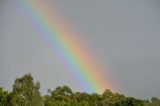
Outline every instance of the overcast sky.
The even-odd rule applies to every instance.
[[[70,26],[74,28],[73,30],[81,34],[80,38],[81,38],[86,42],[86,46],[91,53],[98,59],[103,66],[105,66],[110,76],[110,82],[114,83],[117,87],[116,90],[127,95],[136,97],[141,98],[149,98],[153,96],[160,97],[160,0],[78,0],[53,0],[52,2],[59,12],[63,18]],[[25,73],[31,72],[36,80],[40,81],[41,85],[41,91],[46,93],[47,88],[54,89],[58,85],[63,85],[63,84],[71,86],[72,89],[76,90],[80,90],[78,86],[69,78],[64,74],[64,70],[61,66],[59,62],[53,59],[48,58],[49,52],[46,48],[41,45],[42,41],[37,39],[33,37],[35,33],[31,30],[22,17],[18,14],[10,0],[1,0],[0,3],[0,85],[9,90],[11,90],[14,79],[21,76]]]

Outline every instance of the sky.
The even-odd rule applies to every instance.
[[[113,83],[116,87],[116,91],[131,96],[148,99],[154,96],[160,97],[160,54],[160,9],[160,0],[99,0],[52,0],[50,5],[53,5],[61,16],[64,21],[68,23],[71,29],[78,34],[77,36],[83,40],[87,49],[97,60],[97,62],[106,68],[105,73],[109,78],[109,82]],[[69,85],[74,91],[81,91],[78,84],[74,82],[71,78],[64,73],[64,68],[54,55],[50,58],[51,53],[43,44],[44,42],[39,37],[39,39],[34,36],[36,34],[23,18],[17,13],[13,4],[10,0],[1,0],[0,3],[0,86],[1,86],[11,91],[15,78],[20,77],[26,73],[31,72],[35,80],[41,82],[41,92],[46,93],[48,88],[53,89],[59,85]]]

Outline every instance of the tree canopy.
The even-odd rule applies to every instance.
[[[132,97],[127,97],[124,95],[117,93],[113,93],[111,90],[107,89],[101,94],[93,93],[90,94],[85,92],[73,92],[71,88],[65,85],[66,86],[59,86],[52,90],[50,89],[48,89],[48,94],[41,96],[41,94],[39,90],[40,88],[40,84],[39,82],[35,82],[31,74],[29,73],[30,74],[26,74],[20,78],[17,78],[14,83],[13,86],[13,88],[11,92],[9,92],[1,87],[0,88],[0,106],[160,106],[160,99],[156,97],[152,97],[151,100],[142,100]]]
[[[14,84],[13,85],[13,90],[11,94],[12,95],[11,98],[11,104],[13,104],[15,106],[41,106],[42,104],[42,100],[40,99],[42,99],[39,91],[40,87],[40,83],[38,82],[34,83],[33,78],[31,75],[32,74],[28,74],[24,75],[22,78],[18,78],[16,79]]]

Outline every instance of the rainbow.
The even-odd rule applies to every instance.
[[[45,42],[52,51],[52,52],[56,53],[56,54],[61,61],[63,65],[64,66],[65,66],[67,71],[65,72],[72,74],[72,77],[83,87],[82,89],[86,92],[94,92],[101,93],[106,89],[113,89],[111,85],[107,80],[107,75],[106,77],[102,70],[104,70],[101,66],[96,63],[93,57],[93,56],[90,55],[85,47],[84,42],[78,38],[77,38],[73,35],[78,35],[78,34],[72,31],[71,32],[70,26],[63,21],[58,13],[54,7],[54,10],[52,5],[51,7],[49,2],[48,4],[48,1],[40,0],[19,0],[19,1],[15,3],[17,8],[17,10],[21,11],[20,15],[23,15],[32,28],[38,33],[37,35]]]

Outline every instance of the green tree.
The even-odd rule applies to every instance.
[[[42,103],[42,99],[39,91],[40,87],[40,83],[38,82],[35,83],[33,80],[33,76],[32,78],[31,74],[27,74],[23,76],[24,77],[18,78],[16,79],[14,84],[13,87],[13,92],[11,94],[11,104],[14,106],[39,106],[43,105]]]
[[[116,103],[114,95],[108,88],[107,91],[106,89],[102,95],[102,104],[105,106],[114,106],[115,102]]]
[[[7,106],[8,100],[9,95],[7,91],[6,91],[2,88],[0,88],[0,106]]]
[[[20,78],[18,78],[16,79],[14,84],[13,85],[13,91],[10,93],[9,93],[2,88],[0,88],[0,106],[160,106],[160,99],[154,97],[150,100],[143,100],[137,99],[133,97],[125,97],[125,96],[118,93],[114,93],[108,89],[104,91],[105,92],[101,95],[94,93],[91,94],[83,92],[77,92],[73,93],[71,89],[67,86],[60,86],[56,87],[53,91],[49,90],[48,91],[49,94],[42,97],[41,96],[39,91],[40,87],[40,83],[38,82],[34,82],[33,77],[32,78],[31,74],[27,74]]]
[[[52,91],[49,89],[48,92],[52,94],[50,95],[53,96],[53,97],[57,95],[70,96],[72,94],[72,90],[67,86],[62,86],[64,87],[59,86],[57,87],[56,88],[56,89]]]
[[[157,97],[152,97],[151,100],[151,102],[149,106],[160,106],[160,99],[156,98]]]
[[[49,89],[48,91],[49,95],[46,95],[45,98],[45,106],[71,106],[70,103],[71,105],[72,90],[67,86],[62,86],[64,87],[59,86],[55,88],[56,89],[52,91]]]
[[[127,97],[126,100],[126,106],[144,106],[144,105],[143,101],[132,97]]]

